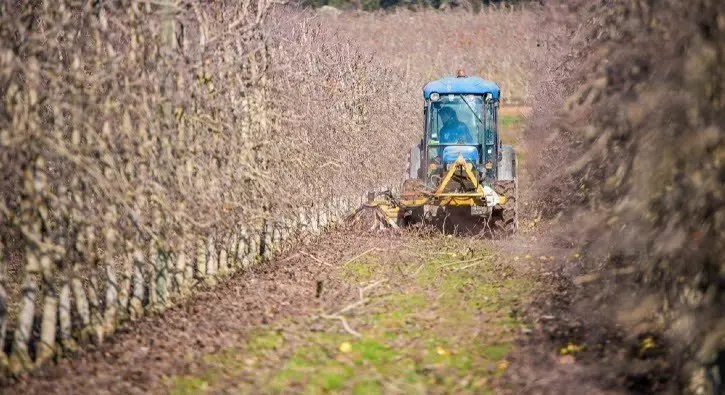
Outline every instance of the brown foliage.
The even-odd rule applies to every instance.
[[[535,11],[515,9],[506,10],[486,7],[479,14],[461,11],[445,12],[430,10],[409,11],[401,9],[388,13],[346,13],[334,18],[328,18],[327,23],[337,28],[345,35],[362,47],[372,52],[379,61],[399,73],[401,77],[411,82],[415,88],[415,96],[407,100],[420,100],[419,91],[425,83],[446,75],[453,75],[456,70],[463,69],[470,75],[477,75],[497,82],[502,87],[503,102],[525,102],[530,94],[529,78],[531,53],[535,50],[537,33],[535,29],[537,18]]]
[[[528,129],[528,138],[540,158],[533,166],[542,206],[549,216],[562,212],[574,222],[566,222],[572,242],[586,246],[592,260],[607,256],[602,267],[636,267],[633,275],[612,280],[599,303],[647,302],[646,314],[618,313],[631,336],[654,331],[670,341],[670,363],[681,373],[680,390],[706,388],[705,372],[716,372],[712,364],[722,363],[725,337],[722,307],[725,300],[724,284],[725,226],[725,134],[721,128],[725,121],[725,75],[721,64],[725,64],[725,5],[720,2],[703,1],[685,2],[610,1],[608,7],[597,7],[594,1],[582,0],[556,8],[561,19],[572,25],[583,22],[573,37],[559,36],[573,41],[568,57],[559,57],[558,67],[573,74],[552,72],[559,87],[552,91],[554,97],[566,97],[565,110],[545,123]],[[589,269],[598,270],[600,265],[591,264]]]
[[[417,101],[408,100],[412,86],[399,73],[384,66],[368,52],[361,49],[352,42],[336,37],[339,33],[336,29],[326,25],[312,14],[286,9],[279,9],[269,23],[268,32],[275,44],[273,76],[276,108],[281,111],[271,156],[279,159],[272,167],[280,182],[281,191],[272,199],[291,208],[347,194],[359,196],[360,192],[398,185],[402,181],[407,150],[410,144],[419,135]]]
[[[67,271],[72,265],[90,266],[151,241],[168,250],[184,236],[230,229],[259,210],[259,205],[243,205],[262,196],[257,146],[265,140],[265,74],[268,57],[260,27],[267,4],[259,1],[243,5],[154,4],[124,1],[92,5],[75,2],[3,2],[0,6],[0,87],[3,103],[0,119],[0,160],[3,172],[0,183],[0,228],[6,247],[16,247],[26,255],[51,255],[55,264],[43,268],[45,282],[53,282],[55,270]]]

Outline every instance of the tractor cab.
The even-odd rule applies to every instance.
[[[515,228],[516,175],[515,177],[516,159],[513,147],[501,144],[498,133],[498,117],[500,89],[496,83],[477,77],[468,77],[460,70],[456,76],[443,78],[427,83],[423,89],[424,103],[424,132],[421,141],[411,148],[409,159],[409,172],[403,186],[402,205],[413,218],[421,217],[421,213],[445,211],[487,216],[497,227],[510,230]]]
[[[460,157],[470,164],[478,179],[482,181],[496,179],[497,147],[497,116],[498,99],[490,92],[475,94],[469,93],[472,89],[459,89],[461,93],[447,93],[431,92],[425,102],[425,137],[423,144],[426,148],[424,152],[426,168],[425,180],[427,185],[432,186],[438,182],[441,175]],[[451,91],[458,90],[451,86]]]
[[[460,71],[457,77],[447,77],[428,83],[423,90],[425,102],[424,109],[424,137],[417,148],[420,157],[419,166],[411,166],[410,178],[415,178],[425,182],[426,186],[433,188],[438,186],[449,169],[460,158],[465,162],[480,183],[490,183],[497,179],[499,144],[497,129],[497,119],[500,91],[496,83],[477,77],[466,77]],[[477,185],[454,184],[450,186],[458,191],[475,190]]]

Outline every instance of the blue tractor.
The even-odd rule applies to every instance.
[[[374,196],[366,206],[377,208],[379,213],[378,217],[390,226],[400,226],[435,218],[463,218],[470,222],[486,225],[496,234],[512,234],[517,228],[517,203],[516,156],[512,146],[502,145],[498,131],[498,117],[500,89],[496,83],[477,77],[468,77],[460,70],[456,76],[443,78],[430,82],[423,88],[424,106],[424,136],[410,151],[408,169],[400,198],[389,196]]]

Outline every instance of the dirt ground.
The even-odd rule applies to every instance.
[[[48,367],[6,389],[15,393],[178,393],[217,392],[254,393],[341,391],[367,393],[495,393],[509,364],[508,355],[517,336],[528,330],[520,312],[537,283],[525,258],[513,260],[499,253],[498,243],[479,239],[388,233],[362,235],[341,229],[270,263],[260,266],[161,315],[149,317],[120,331],[104,345]]]
[[[49,393],[357,393],[582,393],[608,393],[592,375],[591,363],[578,363],[585,339],[577,335],[578,322],[565,306],[567,288],[558,263],[577,259],[572,249],[554,249],[550,240],[543,240],[534,228],[523,229],[517,237],[503,241],[445,236],[434,230],[361,232],[342,227],[267,264],[263,264],[211,290],[204,290],[189,302],[121,329],[105,344],[45,368],[3,390],[8,393],[44,394]]]

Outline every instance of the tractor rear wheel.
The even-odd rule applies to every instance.
[[[497,194],[506,198],[505,203],[496,206],[493,211],[491,219],[491,227],[495,236],[507,236],[515,233],[518,225],[517,210],[517,202],[518,198],[517,193],[517,184],[516,180],[500,180],[493,183],[493,188]]]
[[[518,203],[517,163],[515,149],[509,145],[502,145],[500,153],[500,158],[497,171],[497,180],[493,184],[493,189],[497,194],[506,198],[506,203],[497,205],[494,209],[491,220],[491,227],[495,235],[504,236],[510,235],[514,233],[518,226],[517,208]]]

